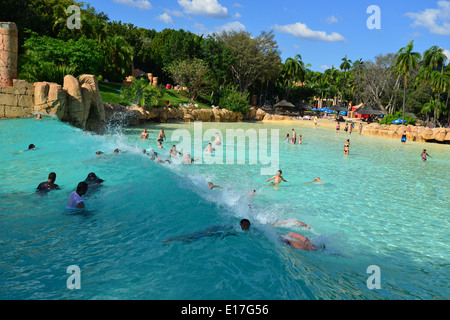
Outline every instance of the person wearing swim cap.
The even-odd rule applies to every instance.
[[[53,172],[51,172],[48,176],[48,180],[39,184],[37,188],[37,192],[44,192],[49,191],[55,189],[59,189],[59,187],[58,185],[54,183],[56,179],[56,174]]]
[[[82,197],[88,190],[88,185],[85,181],[81,182],[77,185],[77,190],[72,192],[69,197],[66,207],[68,209],[82,209],[86,207],[85,201]]]

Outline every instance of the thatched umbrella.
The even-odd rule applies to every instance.
[[[385,112],[377,108],[376,108],[369,106],[365,106],[358,108],[355,112],[355,113],[363,115],[382,115],[386,114]]]
[[[304,101],[301,102],[296,104],[295,107],[302,110],[311,110],[313,109],[311,105],[308,103]]]
[[[347,107],[344,105],[339,103],[335,105],[328,108],[329,110],[338,111],[348,111],[348,107]]]
[[[295,106],[291,103],[285,100],[283,100],[274,105],[274,108],[282,107],[287,108],[295,108]]]

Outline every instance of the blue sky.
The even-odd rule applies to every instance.
[[[414,39],[414,50],[422,53],[435,44],[445,49],[450,60],[450,0],[342,0],[338,1],[326,0],[286,0],[280,1],[258,0],[85,0],[98,10],[105,12],[112,21],[120,21],[141,27],[160,31],[166,28],[188,30],[197,34],[207,34],[224,30],[246,30],[256,37],[262,31],[274,31],[283,61],[300,53],[304,62],[313,65],[309,68],[316,71],[322,71],[333,65],[339,67],[342,58],[346,55],[352,60],[371,60],[379,54],[395,53]],[[366,13],[371,5],[378,6],[380,14],[380,29],[368,29],[367,22],[375,12]]]

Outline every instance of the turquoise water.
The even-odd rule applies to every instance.
[[[355,134],[336,136],[334,130],[277,124],[249,124],[203,123],[203,131],[210,129],[224,133],[226,129],[279,129],[279,165],[287,182],[275,187],[263,182],[273,175],[261,175],[262,164],[226,164],[160,165],[142,154],[142,148],[154,147],[164,160],[172,143],[164,142],[165,149],[157,150],[155,140],[160,129],[164,129],[169,140],[175,129],[185,129],[194,136],[193,124],[164,124],[146,126],[151,138],[148,142],[138,139],[143,128],[110,129],[111,136],[92,136],[59,121],[48,118],[42,121],[30,119],[0,120],[0,299],[314,299],[449,299],[449,250],[450,146],[414,143],[403,145],[399,141]],[[90,171],[106,181],[103,188],[86,196],[87,208],[83,211],[65,210],[69,195]],[[206,237],[187,243],[181,241],[163,242],[169,238],[206,230],[212,226],[233,226],[237,231],[228,237]],[[326,247],[314,252],[293,250],[279,240],[279,236],[291,232],[299,233]],[[45,195],[35,194],[33,189],[53,171],[57,174],[56,182],[62,188]],[[67,266],[78,265],[81,271],[81,290],[67,289]],[[372,265],[380,266],[381,289],[367,288],[367,268]],[[302,146],[286,144],[281,138],[293,128],[304,137]],[[274,228],[272,222],[299,220],[311,225],[311,230],[292,224]],[[239,220],[246,217],[253,223],[250,232],[238,231]],[[421,162],[420,153],[424,147],[433,158],[425,163]],[[343,144],[348,137],[351,141],[350,155],[343,156]],[[250,147],[239,142],[236,150],[247,150],[244,161],[256,145]],[[304,184],[318,176],[325,181],[324,185]],[[211,190],[206,186],[209,180],[224,188]],[[17,153],[34,143],[38,150]],[[117,147],[126,152],[117,154],[111,152]],[[106,153],[101,156],[94,155],[98,149]],[[255,188],[256,196],[246,197]]]

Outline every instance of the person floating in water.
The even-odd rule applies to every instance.
[[[122,151],[118,148],[117,147],[114,151],[114,153],[119,153]]]
[[[408,132],[404,131],[401,137],[401,143],[404,144],[406,143],[407,137],[407,133]]]
[[[215,185],[211,182],[208,182],[209,188],[210,189],[218,188],[222,189],[222,187],[217,185]]]
[[[256,190],[254,189],[251,193],[246,196],[248,197],[255,196],[256,194]]]
[[[48,180],[39,184],[37,188],[37,192],[44,192],[49,191],[55,189],[60,189],[58,185],[56,183],[55,185],[56,175],[54,172],[51,172],[48,176]]]
[[[164,243],[175,241],[181,241],[186,243],[190,243],[194,241],[200,240],[206,237],[223,238],[230,236],[236,236],[237,234],[232,226],[225,227],[223,226],[214,226],[202,232],[198,232],[191,234],[184,235],[164,240]],[[250,221],[247,219],[242,219],[240,222],[240,226],[241,230],[246,231],[250,229]]]
[[[85,181],[81,182],[77,185],[77,190],[72,192],[69,197],[66,208],[69,209],[82,209],[86,207],[85,201],[82,197],[88,190],[88,185]]]
[[[207,147],[205,148],[204,152],[212,154],[211,153],[214,151],[216,150],[212,147],[212,143],[208,143]]]
[[[421,156],[422,157],[422,161],[425,162],[427,161],[427,157],[433,158],[427,153],[426,149],[423,149]]]
[[[306,183],[306,184],[310,184],[315,183],[313,184],[320,183],[324,184],[324,180],[323,182],[319,177],[316,177],[313,181],[307,182]]]
[[[84,182],[88,185],[89,189],[94,188],[100,187],[104,180],[99,178],[94,172],[90,172]]]
[[[96,154],[96,155],[100,155],[105,154],[101,151],[97,151]]]
[[[149,134],[146,129],[144,129],[140,136],[140,139],[149,139]]]
[[[271,184],[277,185],[281,183],[281,181],[288,182],[281,176],[282,172],[281,170],[278,170],[276,175],[265,181],[265,182],[269,182],[269,181],[273,180],[275,181]]]

